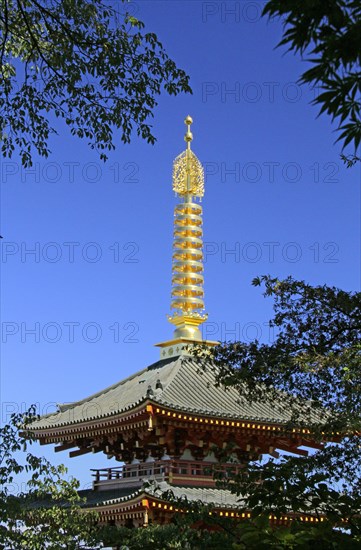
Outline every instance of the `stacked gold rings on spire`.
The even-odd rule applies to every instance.
[[[174,241],[173,245],[174,251],[173,255],[172,298],[171,309],[180,309],[183,313],[190,314],[201,308],[204,308],[203,274],[202,229],[201,206],[194,203],[186,202],[175,207],[175,218]]]
[[[182,198],[182,202],[175,207],[173,255],[172,298],[171,307],[174,312],[169,318],[170,322],[176,325],[175,337],[201,340],[201,334],[198,327],[208,317],[204,312],[203,268],[202,213],[202,207],[193,200],[203,197],[204,191],[204,177],[203,168],[197,157],[190,149],[190,145],[193,138],[190,128],[192,120],[189,115],[185,120],[187,131],[185,138],[187,149],[175,159],[173,166],[173,189],[178,196]]]

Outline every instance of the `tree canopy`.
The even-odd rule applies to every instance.
[[[279,46],[288,46],[288,50],[300,55],[310,66],[300,77],[300,83],[317,87],[319,93],[312,103],[320,107],[320,114],[325,112],[337,121],[338,139],[342,144],[342,151],[350,144],[353,148],[350,155],[343,155],[343,159],[350,165],[360,159],[357,153],[361,139],[361,1],[357,0],[268,0],[262,13],[272,18],[278,17],[282,19],[284,30]]]
[[[31,165],[34,152],[46,157],[49,153],[49,135],[57,132],[54,124],[56,117],[64,120],[73,135],[86,139],[91,147],[97,149],[102,159],[106,159],[107,151],[113,149],[118,139],[115,130],[120,130],[120,141],[129,142],[133,131],[152,144],[155,140],[150,122],[159,95],[163,89],[169,94],[177,95],[181,92],[191,92],[188,76],[169,57],[154,33],[144,33],[144,23],[127,14],[124,0],[118,3],[119,10],[113,9],[116,4],[103,0],[0,0],[0,138],[3,156],[11,156],[15,150],[19,151],[23,166]]]
[[[278,517],[288,513],[303,514],[311,513],[323,520],[322,527],[297,531],[295,523],[288,534],[291,538],[293,532],[308,544],[323,540],[326,548],[341,547],[333,544],[347,544],[347,548],[357,547],[361,541],[361,456],[359,451],[361,427],[361,293],[345,291],[324,285],[315,287],[289,277],[283,281],[267,276],[253,280],[254,286],[265,285],[264,295],[274,298],[274,316],[270,323],[276,330],[274,342],[267,344],[255,341],[249,343],[231,342],[215,347],[212,353],[214,362],[220,369],[219,384],[234,386],[253,400],[279,401],[281,392],[283,403],[293,412],[291,426],[305,426],[305,421],[315,441],[319,443],[319,450],[302,457],[284,456],[253,463],[231,483],[219,478],[221,483],[242,496],[246,507],[252,511],[255,517],[267,518],[270,513]],[[333,531],[345,525],[350,531]]]
[[[0,428],[0,548],[15,550],[21,549],[44,550],[48,548],[54,550],[74,550],[100,547],[95,538],[95,529],[96,515],[81,509],[82,501],[78,494],[79,482],[72,478],[68,481],[64,476],[68,470],[63,466],[53,466],[43,457],[38,457],[27,450],[34,441],[28,431],[25,439],[21,432],[35,419],[35,410],[33,406],[25,414],[13,413],[9,423]],[[24,490],[19,488],[18,482],[20,474],[26,474],[30,477],[24,483]]]

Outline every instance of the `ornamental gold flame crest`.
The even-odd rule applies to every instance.
[[[183,196],[189,194],[198,197],[202,197],[204,194],[204,171],[201,163],[195,154],[189,149],[188,149],[176,157],[173,163],[173,189],[178,195]]]

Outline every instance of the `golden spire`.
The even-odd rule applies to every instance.
[[[161,350],[161,358],[175,357],[181,355],[191,355],[191,348],[201,341],[208,346],[215,346],[219,342],[202,340],[202,335],[198,327],[207,319],[207,315],[204,311],[203,268],[203,256],[202,207],[196,201],[201,199],[204,194],[204,174],[202,165],[191,149],[191,144],[193,137],[191,130],[192,118],[188,115],[185,120],[187,130],[184,138],[188,147],[173,162],[173,189],[180,200],[179,204],[175,207],[174,218],[174,232],[173,251],[171,303],[172,315],[168,315],[168,320],[176,327],[173,339],[156,344]]]
[[[175,208],[173,254],[171,305],[172,315],[167,319],[176,326],[174,337],[192,340],[201,340],[202,336],[198,326],[206,320],[207,316],[204,312],[203,268],[202,213],[202,207],[195,201],[204,195],[204,175],[202,165],[191,149],[191,144],[193,137],[190,127],[193,121],[189,115],[185,120],[187,131],[184,138],[187,144],[187,149],[176,158],[173,165],[173,190],[182,200]]]

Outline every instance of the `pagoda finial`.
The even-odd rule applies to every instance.
[[[192,118],[188,115],[184,121],[187,127],[184,139],[188,147],[173,162],[173,189],[179,200],[174,212],[174,234],[172,264],[172,280],[171,303],[172,314],[168,315],[168,319],[175,327],[173,339],[156,345],[162,348],[161,353],[161,358],[174,356],[189,353],[189,346],[201,342],[210,346],[216,346],[218,342],[204,341],[199,327],[208,317],[204,310],[203,267],[203,254],[202,207],[198,202],[204,194],[204,171],[201,163],[190,147],[193,137],[191,130]]]
[[[173,167],[173,189],[180,198],[182,202],[175,207],[173,255],[172,296],[171,307],[174,313],[168,317],[169,321],[177,327],[173,336],[198,340],[202,339],[198,326],[206,320],[207,316],[204,311],[203,269],[202,214],[202,206],[195,201],[204,195],[204,177],[203,168],[199,160],[190,148],[193,137],[190,127],[193,121],[189,114],[185,120],[187,131],[184,138],[187,144],[187,149],[175,159]]]

